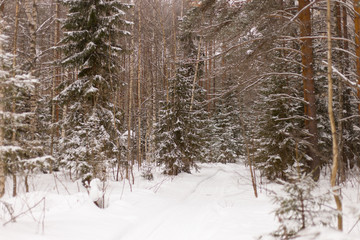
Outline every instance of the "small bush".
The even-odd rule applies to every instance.
[[[283,191],[274,195],[273,202],[278,205],[274,212],[280,224],[279,228],[271,234],[280,239],[292,239],[297,237],[298,232],[310,226],[330,226],[337,212],[325,206],[331,198],[330,191],[324,193],[319,187],[317,182],[314,181],[310,175],[302,174],[299,173],[295,170],[291,170],[287,175],[288,182],[281,180],[280,181],[283,186]]]

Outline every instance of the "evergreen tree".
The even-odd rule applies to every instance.
[[[163,103],[162,109],[160,111],[159,121],[156,127],[155,133],[156,149],[158,162],[164,165],[166,174],[172,175],[176,175],[180,172],[186,172],[190,173],[191,167],[196,167],[196,161],[201,161],[204,157],[206,139],[204,137],[204,122],[206,122],[207,116],[198,105],[198,101],[194,101],[193,111],[190,112],[191,97],[194,74],[193,66],[187,65],[179,68],[175,78],[169,80],[170,88],[169,92],[171,101],[167,103]],[[198,85],[196,93],[198,95],[201,90]]]
[[[33,97],[36,86],[40,82],[30,74],[22,74],[21,70],[13,68],[11,61],[14,57],[6,52],[4,48],[7,42],[7,37],[1,33],[0,38],[1,43],[0,52],[0,89],[1,93],[0,98],[1,104],[0,119],[1,136],[0,155],[2,168],[7,170],[8,173],[12,174],[14,183],[16,183],[16,176],[18,173],[25,175],[25,190],[29,191],[27,176],[37,170],[47,170],[49,161],[52,161],[52,158],[44,154],[44,149],[37,137],[37,133],[34,129],[33,120],[36,113],[31,106]],[[13,195],[16,195],[16,188],[13,188]],[[1,20],[1,28],[6,24]]]
[[[302,140],[305,139],[306,133],[301,131],[303,127],[304,118],[302,117],[303,113],[303,108],[301,92],[301,81],[297,79],[280,76],[273,76],[268,78],[262,86],[260,93],[260,101],[257,102],[259,114],[259,124],[260,128],[257,134],[257,141],[259,144],[255,159],[256,166],[260,169],[263,175],[272,180],[279,178],[286,179],[286,170],[294,164],[297,152],[300,157],[302,163],[306,166],[305,161],[310,158],[306,153],[306,142]],[[296,66],[283,64],[280,68],[275,62],[272,66],[275,72],[295,72],[300,70]]]
[[[336,211],[330,209],[327,205],[330,199],[330,194],[321,190],[318,185],[311,177],[311,175],[301,174],[299,169],[292,168],[287,174],[288,182],[282,181],[284,194],[277,194],[273,196],[273,202],[277,204],[278,206],[274,212],[279,221],[280,225],[278,229],[272,234],[280,239],[294,239],[300,231],[308,227],[315,226],[329,226],[333,221],[334,216],[336,215]]]
[[[232,90],[224,95],[222,99],[217,102],[217,109],[214,115],[215,126],[215,130],[213,140],[214,143],[212,144],[214,161],[224,163],[232,163],[236,162],[241,153],[242,138],[241,137],[241,128],[239,116],[240,112],[239,109],[240,105],[236,90]],[[224,90],[231,89],[230,79],[229,81],[228,79],[224,85]]]
[[[157,158],[160,164],[164,165],[166,174],[176,175],[180,172],[186,172],[190,173],[191,167],[197,168],[196,161],[205,161],[206,154],[209,148],[208,144],[209,142],[209,117],[202,103],[205,99],[205,92],[203,88],[199,86],[197,82],[194,83],[194,79],[199,79],[202,74],[201,67],[202,63],[198,56],[198,51],[195,42],[200,40],[193,32],[199,12],[201,9],[194,7],[188,10],[181,22],[179,35],[180,45],[183,55],[178,64],[178,68],[175,77],[169,80],[169,97],[170,101],[162,104],[159,116],[159,120],[155,130],[155,136]],[[191,101],[192,96],[194,96],[193,104]]]
[[[129,9],[131,5],[115,1],[89,0],[63,0],[62,2],[70,9],[63,26],[64,31],[64,37],[61,42],[61,47],[65,55],[61,62],[65,67],[79,70],[78,79],[73,82],[69,81],[62,83],[62,90],[56,99],[63,105],[65,104],[69,107],[63,123],[65,130],[65,137],[61,139],[59,152],[61,160],[68,168],[73,169],[85,180],[89,180],[93,177],[104,177],[102,174],[107,163],[119,160],[119,146],[118,141],[120,134],[118,127],[120,123],[118,116],[119,109],[111,103],[111,96],[119,84],[119,70],[118,63],[120,55],[125,53],[125,49],[119,44],[122,37],[131,34],[124,29],[132,23],[124,19],[125,11]]]

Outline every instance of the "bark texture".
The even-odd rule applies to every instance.
[[[328,48],[328,106],[328,112],[331,126],[332,140],[333,163],[332,167],[331,178],[331,186],[333,189],[334,197],[336,204],[338,212],[338,230],[343,231],[342,207],[342,203],[340,197],[340,193],[337,187],[336,180],[339,162],[339,150],[338,146],[336,129],[334,113],[333,108],[333,93],[332,70],[332,53],[331,30],[331,1],[327,0],[327,26]]]
[[[315,88],[314,78],[313,63],[313,42],[311,37],[312,31],[310,0],[299,0],[299,5],[300,35],[301,39],[302,65],[303,65],[302,69],[304,92],[304,99],[307,103],[304,110],[307,120],[305,121],[305,125],[309,133],[309,137],[310,149],[309,154],[312,160],[309,164],[313,172],[313,176],[316,181],[319,177],[320,171],[320,161],[319,157],[317,153],[318,141],[318,137],[316,109]]]
[[[360,4],[359,0],[354,0],[353,2],[355,18],[354,17],[355,31],[355,42],[356,60],[356,71],[358,82],[357,80],[358,85],[357,90],[357,96],[359,100],[360,98],[360,86],[359,88],[360,82]],[[358,105],[358,111],[360,115],[360,102]]]
[[[0,78],[0,199],[5,193],[5,180],[6,166],[4,157],[3,152],[1,148],[3,147],[4,143],[4,122],[3,113],[5,109],[4,103],[3,98],[4,100],[4,88],[1,82],[5,79]],[[2,25],[3,18],[4,2],[2,2],[0,6],[0,35],[4,34],[3,33],[3,23]],[[0,56],[3,55],[3,46],[1,40],[0,43]],[[3,67],[3,63],[4,64],[1,60],[1,56],[0,58],[0,70],[4,70]]]

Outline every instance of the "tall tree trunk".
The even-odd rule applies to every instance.
[[[168,84],[169,72],[167,68],[168,68],[167,46],[166,42],[166,38],[164,22],[163,16],[161,19],[162,41],[162,53],[163,75],[162,73],[163,80],[163,84],[164,92],[166,92],[166,101],[168,104],[169,100],[169,91]],[[154,18],[156,17],[155,15]],[[155,34],[154,32],[153,34]],[[155,38],[154,39],[155,41]]]
[[[212,68],[214,73],[212,78],[213,82],[213,111],[215,111],[216,107],[216,79],[215,75],[216,71],[216,61],[214,58],[213,63],[213,68]],[[216,40],[213,40],[213,52],[211,58],[215,57],[216,53],[215,54],[216,50]]]
[[[129,87],[128,92],[128,127],[127,150],[127,154],[128,166],[130,163],[130,170],[132,173],[132,170],[134,163],[132,155],[132,128],[131,130],[132,122],[132,113],[133,91],[134,71],[135,60],[134,57],[134,52],[132,52],[129,57],[130,59],[129,67],[130,67]],[[135,37],[131,36],[131,48],[133,49],[135,44],[134,43],[134,38]],[[130,179],[129,170],[127,167],[126,171],[126,175],[130,183]],[[133,33],[134,31],[134,25],[132,25],[131,29]]]
[[[52,86],[51,93],[51,105],[52,109],[51,122],[53,126],[51,128],[51,138],[50,151],[50,155],[53,157],[55,132],[57,131],[54,126],[58,119],[59,112],[58,107],[54,100],[52,99],[56,96],[56,92],[55,90],[58,85],[60,82],[60,68],[56,65],[53,70]],[[55,5],[55,20],[54,41],[54,47],[56,47],[58,44],[60,40],[60,23],[59,19],[60,17],[60,5],[58,0],[56,0]],[[54,60],[58,65],[57,61],[60,59],[60,52],[59,50],[55,48],[53,53]],[[62,130],[62,135],[65,135],[65,129],[63,125]],[[52,173],[52,166],[50,166],[50,173]]]
[[[344,131],[343,126],[343,122],[339,120],[338,125],[338,141],[339,153],[338,157],[339,165],[340,178],[343,183],[345,180],[345,163],[343,157],[344,142],[343,135]],[[336,28],[336,33],[337,37],[342,38],[343,36],[342,30],[342,26],[341,7],[339,2],[336,2],[335,5]],[[338,92],[339,101],[338,118],[341,119],[343,118],[343,114],[344,108],[343,110],[344,102],[344,85],[341,79],[339,79],[338,82]],[[342,62],[343,59],[343,53],[339,50],[338,57]],[[338,41],[338,47],[341,48],[343,47],[342,41]],[[344,74],[344,68],[342,67],[343,63],[341,62],[340,63],[340,68],[343,74]]]
[[[172,22],[173,26],[172,25],[173,35],[173,46],[172,53],[173,51],[172,67],[171,76],[169,77],[174,77],[176,72],[176,68],[177,52],[177,31],[176,18],[175,7],[174,5],[172,14],[173,14],[172,18]],[[169,91],[169,86],[167,86],[167,91]]]
[[[248,160],[249,167],[252,183],[254,194],[254,195],[257,199],[258,196],[256,179],[255,172],[253,168],[253,163],[250,152],[250,142],[248,136],[247,138],[245,123],[242,116],[240,115],[239,114],[239,118],[242,130],[242,133],[245,141],[246,151],[247,156]]]
[[[358,0],[354,0],[353,4],[355,12],[355,17],[354,21],[355,27],[355,38],[356,58],[356,67],[357,81],[358,85],[357,88],[357,92],[358,102],[360,98],[360,3]],[[360,115],[360,103],[358,103],[358,112]]]
[[[142,155],[141,144],[142,140],[141,133],[141,103],[142,105],[141,96],[141,82],[142,66],[141,61],[142,63],[141,49],[142,45],[141,34],[141,27],[142,29],[141,22],[141,1],[139,2],[138,13],[138,71],[137,75],[138,100],[138,169],[140,169],[142,162]]]
[[[213,67],[212,53],[213,51],[212,40],[210,40],[208,44],[209,44],[209,51],[208,56],[209,60],[208,65],[209,63],[209,70],[208,75],[209,73],[208,82],[208,109],[209,113],[211,110],[211,93],[212,80],[213,70],[212,66]]]
[[[36,51],[37,37],[37,0],[25,0],[25,13],[26,13],[29,25],[30,37],[30,69],[31,75],[37,78],[39,74],[37,67],[37,55]],[[35,144],[36,138],[36,111],[38,106],[37,103],[38,88],[38,84],[36,84],[32,93],[31,92],[30,105],[32,116],[30,122],[30,127],[31,139]],[[26,181],[25,184],[27,186],[27,181],[30,170],[24,169]],[[28,191],[28,187],[26,186],[26,190]]]
[[[4,89],[3,83],[4,79],[0,78],[0,198],[5,194],[5,190],[6,170],[6,166],[5,157],[3,152],[1,149],[3,145],[4,147],[4,137],[5,139],[4,132],[4,116],[3,114],[5,110],[4,97],[4,93],[5,87]],[[4,2],[2,2],[0,6],[0,37],[3,33],[3,20]],[[0,39],[0,71],[4,71],[4,64],[1,57],[4,54],[2,41]]]
[[[318,137],[316,115],[316,108],[315,89],[313,67],[313,49],[311,36],[312,32],[311,12],[309,5],[311,0],[299,0],[299,7],[300,15],[299,13],[300,25],[300,35],[302,43],[301,47],[302,57],[302,70],[304,90],[304,100],[308,103],[305,107],[305,115],[309,119],[304,123],[309,133],[310,153],[312,160],[310,163],[310,166],[313,172],[313,176],[316,181],[319,177],[320,171],[320,160],[317,152],[318,148]]]
[[[349,71],[350,61],[348,51],[349,53],[349,43],[347,39],[349,39],[348,28],[348,10],[346,4],[348,0],[343,0],[344,4],[342,7],[342,21],[343,39],[344,37],[343,46],[344,50],[343,55],[342,70],[346,77],[349,75]],[[352,108],[350,100],[352,93],[352,88],[345,85],[345,88],[343,96],[344,118],[348,118],[348,117],[352,116]],[[344,149],[343,152],[343,161],[347,167],[351,167],[350,159],[352,158],[349,154],[349,152]],[[343,126],[344,130],[348,131],[351,135],[353,132],[353,126],[352,121],[344,121]],[[351,147],[353,143],[345,137],[343,140],[343,144]]]
[[[18,59],[16,58],[17,50],[18,31],[19,25],[19,15],[20,9],[19,0],[16,1],[15,12],[15,27],[13,39],[13,56],[12,69],[13,73],[12,74],[14,78],[16,74],[16,68],[17,64],[16,60]],[[16,171],[17,171],[15,167],[12,167],[11,172],[12,172],[13,184],[13,196],[15,197],[17,194],[17,184]],[[12,119],[12,143],[15,144],[16,140],[16,131],[17,133],[16,121],[13,117]],[[11,107],[13,116],[16,112],[16,96],[14,91],[12,98],[13,96],[12,103],[12,107]],[[15,161],[14,158],[14,154],[12,154],[11,159],[11,161]]]
[[[333,109],[333,93],[332,70],[332,53],[331,30],[331,1],[327,0],[327,20],[328,54],[328,110],[331,127],[332,139],[333,164],[332,168],[331,179],[331,187],[333,188],[334,196],[338,212],[338,230],[342,231],[343,229],[342,209],[342,205],[341,200],[339,195],[340,193],[338,189],[336,189],[337,185],[336,184],[336,177],[338,169],[338,145],[337,138],[335,121]]]

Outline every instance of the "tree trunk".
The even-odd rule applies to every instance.
[[[345,163],[343,158],[344,140],[343,135],[344,131],[343,126],[343,122],[339,120],[338,125],[338,139],[339,145],[338,143],[339,151],[338,159],[339,163],[339,169],[341,182],[345,182]],[[336,28],[336,33],[337,37],[341,38],[343,37],[342,30],[342,29],[341,7],[339,2],[336,2],[335,5]],[[338,92],[339,101],[338,118],[341,119],[343,118],[344,96],[344,85],[341,79],[339,79],[338,82],[338,88],[339,94]],[[342,61],[343,59],[343,54],[340,50],[337,57]],[[344,68],[342,67],[343,63],[341,61],[339,66],[343,74],[344,74]],[[338,41],[338,47],[342,49],[342,41]]]
[[[344,51],[343,53],[342,70],[346,77],[349,75],[349,71],[350,61],[348,51],[349,53],[349,42],[346,40],[349,39],[348,30],[348,13],[347,6],[343,4],[342,9],[342,27],[344,42],[343,40],[343,45]],[[352,108],[350,100],[352,93],[352,88],[345,85],[343,97],[344,118],[348,118],[348,117],[352,116]],[[347,154],[349,153],[343,149],[343,154],[342,159],[344,163],[347,167],[351,167],[350,159],[353,158]],[[343,126],[344,130],[345,130],[352,134],[353,130],[353,126],[352,121],[344,121]],[[344,138],[342,143],[351,147],[353,143]],[[348,0],[343,0],[344,4]]]
[[[13,73],[12,74],[14,78],[16,74],[16,69],[17,61],[16,63],[17,57],[16,59],[17,49],[18,32],[19,24],[19,15],[20,9],[19,0],[16,1],[15,12],[15,27],[13,39],[13,56],[12,69]],[[12,120],[12,136],[11,140],[13,144],[15,144],[16,138],[17,127],[16,126],[16,121],[13,117]],[[12,169],[13,183],[13,196],[16,196],[17,192],[17,183],[16,172],[15,168]],[[11,108],[12,114],[16,114],[16,100],[15,91],[13,94],[12,104]],[[14,156],[12,156],[10,161],[14,161]]]
[[[252,183],[254,194],[257,199],[258,196],[256,179],[253,168],[253,164],[252,159],[250,153],[250,143],[248,138],[246,134],[246,130],[245,123],[242,117],[243,116],[239,116],[240,121],[242,129],[243,135],[245,142],[247,156],[248,160],[249,168],[251,176]]]
[[[127,147],[127,156],[128,164],[130,164],[130,170],[131,172],[134,164],[132,156],[132,143],[131,145],[132,139],[132,133],[131,129],[132,123],[132,112],[133,92],[134,71],[135,60],[134,59],[133,52],[129,55],[130,61],[129,65],[130,69],[129,85],[128,94],[128,126]],[[135,37],[131,36],[131,44],[130,48],[134,49],[134,38]],[[127,166],[126,171],[127,169],[126,177],[127,175],[129,182],[130,180],[130,176],[129,178],[128,169],[129,169]],[[132,25],[131,28],[132,32],[134,32],[134,25]]]
[[[35,73],[36,69],[36,63],[37,59],[36,54],[36,44],[37,36],[36,32],[37,28],[37,0],[26,0],[24,5],[27,18],[29,26],[30,38],[30,70],[33,75],[34,76],[38,75]]]
[[[299,15],[300,23],[300,35],[302,43],[301,45],[302,59],[302,70],[304,90],[304,99],[308,104],[305,105],[305,116],[309,119],[305,121],[305,125],[309,133],[310,152],[310,156],[312,160],[309,165],[313,172],[313,176],[315,180],[318,180],[320,172],[320,160],[317,152],[318,140],[317,126],[316,115],[316,108],[315,89],[313,67],[313,49],[311,36],[312,32],[311,19],[311,13],[309,5],[311,0],[299,0],[299,11],[301,11]]]
[[[29,186],[28,179],[29,175],[27,174],[26,173],[24,181],[25,187],[25,192],[28,193],[29,191]]]
[[[58,85],[60,82],[60,74],[61,72],[59,67],[55,66],[53,70],[52,86],[51,93],[51,101],[52,109],[51,122],[53,125],[51,129],[51,138],[50,151],[50,155],[53,156],[54,142],[55,134],[57,130],[54,126],[58,119],[59,111],[58,112],[58,107],[53,100],[53,99],[56,95],[56,91],[55,90]],[[55,7],[55,21],[54,42],[54,47],[58,46],[57,45],[60,40],[60,24],[59,20],[60,16],[60,5],[58,0],[56,0]],[[55,62],[57,62],[60,58],[60,52],[58,49],[54,49],[53,56]],[[52,166],[50,166],[50,173],[52,173]],[[65,130],[63,126],[62,128],[62,132],[65,132]],[[61,134],[64,135],[63,133]]]
[[[190,108],[190,112],[192,112],[194,102],[195,94],[195,89],[197,80],[199,65],[201,49],[201,45],[202,39],[201,37],[198,44],[198,50],[196,62],[194,77],[192,86],[191,101]]]
[[[4,116],[3,114],[5,110],[4,95],[4,91],[5,89],[2,82],[5,80],[1,78],[0,79],[0,147],[1,149],[4,145],[4,137],[5,139],[4,132]],[[6,166],[5,157],[3,152],[4,151],[0,149],[0,198],[5,194],[5,190],[6,170]],[[3,33],[3,22],[2,24],[3,18],[4,2],[2,2],[0,6],[0,37]],[[0,56],[2,56],[4,54],[2,41],[0,39]],[[0,57],[0,70],[3,71],[4,65],[3,61],[2,63],[2,58]]]
[[[14,170],[12,174],[13,184],[13,192],[12,196],[15,197],[16,197],[17,193],[17,178],[15,170]]]
[[[142,68],[141,60],[142,62],[141,49],[142,45],[141,34],[141,27],[142,29],[141,22],[141,1],[139,2],[138,15],[138,74],[137,78],[138,98],[138,169],[140,169],[142,162],[141,137],[141,88],[141,81]]]
[[[342,209],[342,205],[341,200],[339,195],[340,193],[338,189],[336,189],[337,185],[336,184],[336,177],[338,169],[338,154],[339,152],[336,132],[336,128],[334,115],[333,108],[333,93],[332,70],[332,53],[331,30],[331,1],[327,0],[327,20],[328,54],[328,110],[331,127],[332,139],[333,164],[332,168],[331,177],[331,187],[333,188],[334,196],[338,212],[338,230],[342,231],[343,229]]]
[[[175,5],[173,8],[173,27],[173,52],[172,67],[171,76],[169,77],[174,77],[176,72],[176,68],[177,52],[177,29],[176,20]],[[169,90],[169,86],[167,86],[167,93]]]
[[[216,61],[214,58],[213,63],[213,67],[212,67],[214,74],[212,74],[213,78],[212,76],[213,83],[212,81],[213,85],[213,112],[215,112],[216,106],[216,80],[215,76],[216,70]],[[216,40],[213,40],[213,51],[211,56],[212,58],[215,57],[216,53]]]
[[[358,0],[354,0],[353,5],[354,5],[355,17],[354,21],[355,27],[355,36],[356,64],[357,83],[358,83],[357,89],[357,93],[358,101],[360,98],[360,3]],[[358,112],[360,115],[360,102],[358,105]]]

